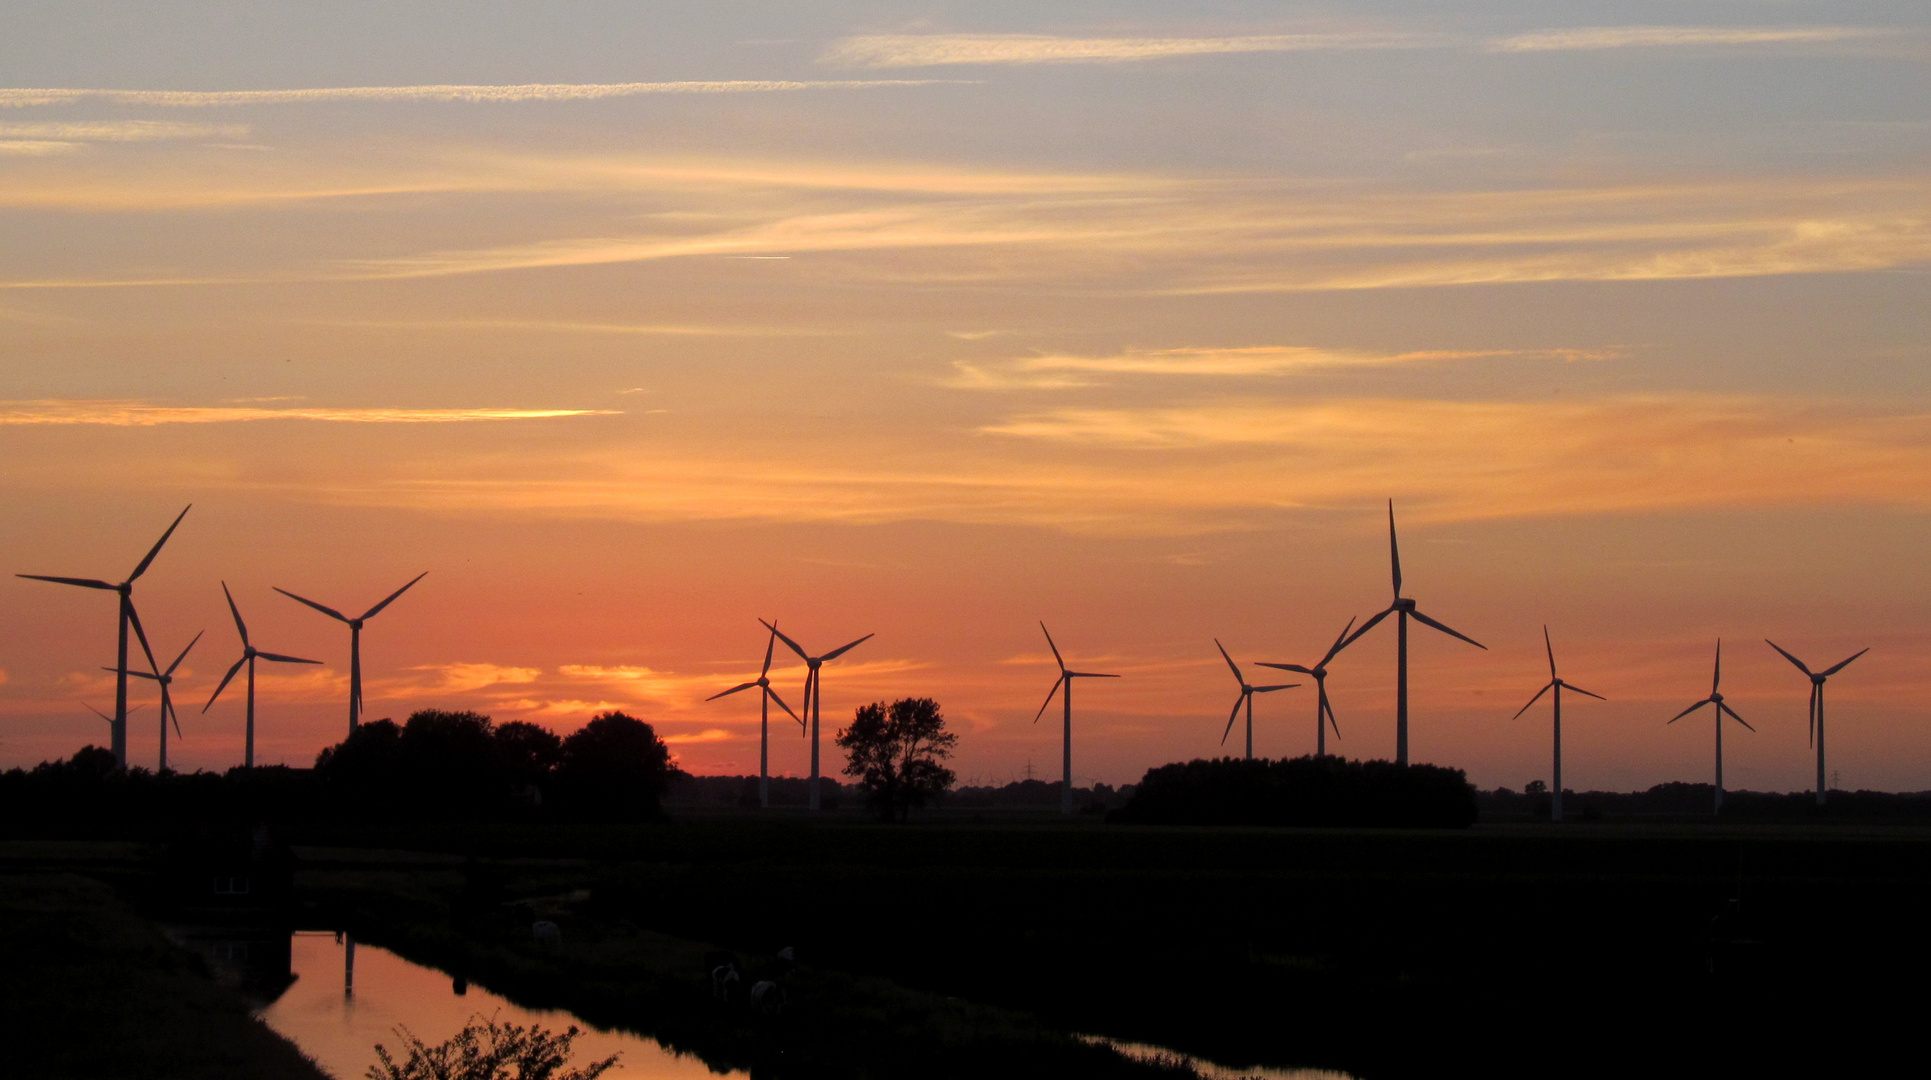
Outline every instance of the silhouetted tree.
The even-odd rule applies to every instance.
[[[843,771],[867,790],[869,803],[887,820],[903,820],[913,807],[920,806],[952,786],[955,775],[940,763],[957,743],[957,735],[946,731],[938,702],[928,698],[905,698],[889,704],[875,703],[858,708],[851,725],[837,733],[836,744],[847,751],[851,760]]]
[[[536,724],[521,721],[511,721],[495,727],[494,738],[515,784],[543,784],[561,761],[562,739],[553,732]]]
[[[673,774],[668,748],[650,725],[620,712],[605,712],[562,741],[560,763],[556,771],[558,795],[581,811],[603,817],[644,820],[661,814],[660,799]]]

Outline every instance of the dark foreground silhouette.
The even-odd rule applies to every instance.
[[[1461,770],[1428,765],[1401,765],[1386,761],[1354,761],[1328,756],[1277,760],[1224,758],[1171,764],[1149,770],[1124,807],[1107,815],[1110,822],[1164,825],[1349,826],[1465,828],[1477,819],[1476,793]]]

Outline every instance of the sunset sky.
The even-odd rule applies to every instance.
[[[1730,787],[1807,789],[1806,683],[1763,639],[1821,666],[1873,649],[1831,683],[1830,760],[1842,788],[1931,789],[1931,9],[1893,2],[1091,3],[15,3],[0,42],[0,767],[64,756],[107,733],[81,701],[112,710],[113,596],[12,578],[14,572],[122,579],[184,504],[195,505],[135,596],[160,654],[208,631],[182,668],[177,767],[225,768],[241,761],[241,688],[200,710],[240,647],[220,593],[226,580],[261,647],[325,660],[322,668],[262,668],[258,755],[300,765],[346,733],[348,631],[270,590],[274,585],[358,612],[425,569],[429,575],[363,634],[368,717],[445,706],[572,729],[606,707],[651,720],[691,772],[757,771],[756,699],[702,699],[756,673],[766,617],[815,650],[878,634],[825,671],[827,726],[875,698],[935,696],[960,733],[960,779],[1058,778],[1058,723],[1031,721],[1054,676],[1040,618],[1076,666],[1125,676],[1078,687],[1075,777],[1121,784],[1169,760],[1215,754],[1237,687],[1220,658],[1311,663],[1346,622],[1389,603],[1385,499],[1396,501],[1408,594],[1489,651],[1416,628],[1412,755],[1511,788],[1549,775],[1547,707],[1510,719],[1546,679],[1545,622],[1568,680],[1610,698],[1565,710],[1565,780],[1576,790],[1710,779],[1710,721],[1663,722],[1708,691],[1713,645],[1725,639],[1725,695],[1758,730],[1725,732]],[[1340,657],[1329,680],[1348,757],[1393,756],[1394,636],[1389,622]],[[1314,699],[1307,687],[1260,698],[1255,749],[1271,757],[1312,752]],[[801,775],[807,748],[787,719],[774,727],[773,770]],[[131,761],[154,765],[156,706],[133,715]],[[797,707],[803,667],[781,662],[775,685]]]

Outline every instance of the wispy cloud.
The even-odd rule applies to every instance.
[[[1211,37],[1154,36],[1140,37],[1081,37],[1022,34],[875,34],[847,37],[832,44],[820,55],[820,62],[839,66],[877,69],[969,65],[1000,65],[1129,62],[1188,56],[1350,50],[1470,49],[1497,53],[1707,46],[1783,46],[1838,43],[1899,34],[1890,28],[1831,26],[1736,27],[1648,26],[1606,26],[1540,30],[1499,37],[1430,32],[1364,31],[1329,33],[1252,34]]]
[[[1896,34],[1894,29],[1836,26],[1740,27],[1649,26],[1606,26],[1540,30],[1496,39],[1487,45],[1491,52],[1579,51],[1628,48],[1813,44],[1842,42]]]
[[[687,324],[641,324],[532,319],[478,319],[413,320],[307,320],[306,324],[361,329],[417,331],[488,332],[509,331],[542,334],[695,337],[808,337],[844,334],[850,330],[733,324],[723,325]]]
[[[620,414],[614,410],[468,408],[448,409],[371,408],[270,408],[235,405],[201,406],[163,406],[123,400],[33,400],[25,401],[0,401],[0,425],[99,425],[141,427],[171,424],[199,424],[275,420],[299,420],[357,423],[436,423],[555,418]]]
[[[223,125],[160,121],[24,122],[0,121],[0,139],[50,139],[87,142],[142,142],[187,139],[229,139],[246,137],[250,129],[245,125],[227,124]]]
[[[439,677],[428,689],[454,693],[465,693],[501,685],[525,685],[535,682],[542,674],[541,668],[507,666],[484,662],[457,662],[437,665],[419,666],[410,670],[429,672]]]
[[[1623,354],[1620,349],[1550,349],[1430,350],[1392,353],[1302,346],[1258,346],[1229,348],[1194,347],[1157,350],[1132,350],[1108,356],[1048,355],[1020,358],[996,364],[955,363],[955,374],[941,381],[943,385],[964,389],[1031,389],[1091,385],[1078,376],[1048,374],[1059,372],[1216,377],[1275,376],[1314,370],[1394,366],[1463,360],[1504,359],[1575,361],[1612,359]]]
[[[583,84],[427,85],[209,91],[84,88],[0,88],[0,108],[78,104],[87,102],[170,107],[206,107],[333,102],[382,102],[415,101],[465,103],[569,102],[659,94],[720,94],[862,89],[930,85],[936,80],[722,80]]]
[[[1179,56],[1324,50],[1403,49],[1437,46],[1445,40],[1437,35],[1384,32],[1247,35],[1220,37],[1099,37],[1085,38],[1019,34],[885,34],[854,36],[837,41],[820,56],[821,62],[849,67],[890,68],[954,65],[1019,64],[1134,61]]]

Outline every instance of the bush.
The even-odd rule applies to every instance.
[[[1125,807],[1109,814],[1107,820],[1131,823],[1189,825],[1375,826],[1462,828],[1471,825],[1477,818],[1475,791],[1461,770],[1429,765],[1399,765],[1386,761],[1350,761],[1342,758],[1312,756],[1283,760],[1201,759],[1162,766],[1147,772]]]
[[[616,1064],[617,1055],[581,1067],[567,1068],[572,1044],[580,1032],[574,1025],[559,1035],[535,1024],[527,1028],[474,1015],[459,1033],[437,1046],[428,1046],[406,1028],[395,1029],[408,1055],[399,1065],[380,1043],[375,1049],[380,1063],[368,1069],[369,1080],[511,1080],[594,1080]]]

